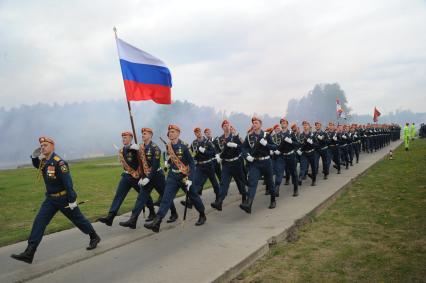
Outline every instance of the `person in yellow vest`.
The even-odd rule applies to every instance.
[[[407,124],[405,125],[403,133],[404,133],[404,141],[405,149],[407,152],[409,148],[410,134],[411,136],[410,131],[409,123],[405,123]]]
[[[410,134],[411,134],[411,138],[413,141],[416,133],[415,127],[415,123],[412,123],[411,127],[410,131],[411,129]]]

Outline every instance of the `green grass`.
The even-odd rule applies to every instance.
[[[37,170],[32,168],[24,168],[0,171],[0,246],[6,245],[23,240],[26,240],[29,235],[33,221],[44,198],[45,189],[43,179],[37,180]],[[78,200],[89,200],[89,202],[80,206],[80,208],[86,217],[91,221],[95,221],[98,217],[106,215],[110,206],[123,170],[116,157],[101,158],[89,159],[77,162],[70,163],[70,169],[75,189],[78,195]],[[73,224],[64,216],[59,212],[53,219],[46,229],[46,234],[52,233],[73,227]],[[127,196],[120,209],[119,214],[127,212],[133,208],[137,195],[136,191],[132,189]],[[159,197],[153,189],[152,197],[154,201]],[[210,187],[209,181],[204,187],[206,188]],[[183,194],[181,191],[178,196]]]
[[[332,205],[299,231],[297,241],[292,243],[281,243],[271,248],[270,252],[246,271],[239,275],[235,282],[426,282],[426,140],[415,140],[410,146],[410,151],[405,152],[402,146],[394,152],[394,160],[382,160],[368,170],[367,174],[361,177]]]

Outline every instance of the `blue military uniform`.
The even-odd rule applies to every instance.
[[[341,134],[339,133],[335,130],[336,131],[330,131],[329,134],[330,139],[329,142],[330,155],[334,163],[333,167],[337,169],[338,170],[338,174],[340,174],[341,167],[340,156],[340,148],[341,138]]]
[[[306,174],[311,177],[312,181],[311,185],[314,186],[316,181],[317,168],[316,163],[316,153],[315,149],[317,148],[317,141],[313,133],[310,130],[308,133],[302,132],[299,136],[301,148],[300,149],[302,152],[300,164],[299,185],[301,185],[303,178]],[[310,165],[312,174],[308,174],[308,165]],[[308,138],[312,140],[312,144],[308,142]]]
[[[209,179],[212,185],[214,192],[216,196],[216,201],[219,197],[219,185],[215,175],[215,169],[213,161],[215,160],[215,156],[216,152],[212,143],[207,138],[203,137],[199,140],[197,139],[193,141],[191,145],[191,149],[194,154],[195,165],[194,180],[193,186],[196,191],[200,194],[207,179]],[[204,153],[199,150],[200,146],[205,149]]]
[[[341,140],[340,144],[341,162],[342,160],[344,164],[346,169],[348,169],[349,165],[349,147],[351,143],[350,138],[347,132],[343,131],[341,134]]]
[[[291,176],[293,187],[294,188],[293,192],[293,196],[298,196],[298,188],[297,165],[297,159],[296,152],[300,145],[298,140],[294,132],[287,130],[281,132],[282,140],[278,148],[282,155],[284,160],[286,173],[289,177]],[[286,138],[291,139],[291,143],[287,141],[286,142]]]
[[[142,210],[145,205],[151,205],[151,198],[150,196],[153,189],[157,191],[161,198],[164,194],[165,184],[165,178],[164,173],[160,165],[161,150],[155,143],[151,142],[147,144],[141,144],[139,150],[144,150],[146,162],[146,168],[149,172],[145,173],[143,159],[139,156],[139,161],[141,164],[141,179],[148,178],[149,182],[144,186],[140,190],[129,220],[124,222],[120,222],[120,226],[129,227],[135,230],[137,220]],[[171,216],[167,223],[176,221],[178,217],[173,201],[170,206]],[[146,220],[151,221],[155,218],[155,213],[151,217]]]
[[[140,174],[139,170],[140,164],[139,160],[138,151],[129,147],[131,146],[125,146],[119,151],[120,158],[120,162],[122,163],[124,171],[121,175],[121,178],[117,187],[115,195],[113,200],[107,217],[102,217],[97,220],[109,226],[111,226],[114,218],[117,214],[123,202],[131,188],[132,188],[139,193],[140,189],[138,185],[138,182],[140,178]],[[155,214],[155,211],[153,207],[153,202],[150,196],[147,205],[150,210],[150,214]]]
[[[272,165],[273,169],[274,181],[275,196],[279,197],[279,188],[282,182],[283,177],[285,169],[285,163],[284,158],[281,152],[272,151],[271,154]],[[281,132],[277,132],[273,131],[271,134],[271,139],[273,143],[274,144],[278,147],[279,147],[283,140]]]
[[[32,229],[28,241],[28,247],[23,253],[16,255],[12,255],[12,258],[30,263],[32,263],[34,254],[42,239],[45,230],[47,226],[56,213],[60,211],[80,229],[85,234],[90,234],[91,242],[87,249],[92,249],[96,248],[97,244],[100,240],[93,227],[86,217],[83,215],[78,206],[72,209],[66,206],[77,201],[77,195],[74,189],[68,164],[63,159],[53,152],[48,160],[44,159],[40,161],[38,157],[32,157],[32,163],[35,168],[39,169],[44,180],[46,191],[44,200],[33,223]]]
[[[148,223],[144,225],[145,228],[153,230],[155,232],[159,232],[161,222],[167,213],[179,189],[186,191],[186,180],[192,181],[194,178],[195,164],[193,158],[190,153],[188,145],[179,139],[176,144],[172,144],[172,150],[184,166],[189,167],[188,175],[186,175],[178,168],[176,164],[169,159],[167,162],[169,165],[170,169],[166,179],[166,185],[163,197],[162,197],[159,209],[156,217],[152,223]],[[205,218],[205,213],[204,215],[205,208],[197,191],[192,185],[187,193],[193,204],[200,214],[200,218]],[[195,225],[202,225],[204,222],[200,223],[200,219]]]
[[[320,131],[315,131],[314,135],[317,141],[317,145],[316,166],[318,171],[319,169],[319,160],[321,157],[322,165],[323,169],[322,172],[324,175],[324,179],[328,179],[327,178],[329,174],[330,160],[330,155],[328,145],[329,141],[329,137],[327,133],[322,130],[318,130]]]
[[[222,170],[221,174],[222,178],[220,185],[220,198],[210,205],[217,210],[222,210],[222,204],[228,193],[230,182],[233,177],[237,185],[238,190],[242,197],[242,202],[244,202],[246,198],[247,193],[245,189],[245,176],[243,167],[244,165],[242,159],[241,148],[242,144],[241,140],[238,135],[228,134],[230,135],[226,136],[224,134],[217,138],[217,145],[219,149],[219,157],[222,161]],[[229,147],[227,143],[234,143],[238,146],[234,147]]]
[[[266,184],[266,189],[270,191],[271,199],[270,208],[274,208],[276,204],[275,201],[275,192],[273,182],[273,174],[272,163],[270,157],[270,150],[274,150],[278,147],[272,142],[271,136],[262,130],[257,134],[254,132],[248,134],[245,139],[242,147],[243,155],[249,162],[247,162],[248,166],[248,179],[247,183],[248,189],[248,198],[246,202],[240,205],[240,208],[249,213],[251,213],[251,208],[256,192],[259,179],[263,174]],[[266,147],[259,142],[263,139],[267,141]],[[249,161],[248,156],[255,158],[252,162]]]

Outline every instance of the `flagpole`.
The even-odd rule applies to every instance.
[[[137,139],[137,137],[135,129],[133,117],[131,109],[131,106],[129,101],[126,95],[126,100],[128,108],[129,114],[130,119],[135,143],[138,144]],[[113,29],[115,36],[116,41],[118,38],[117,34],[117,30],[115,26],[114,25]],[[124,80],[123,81],[124,83]]]

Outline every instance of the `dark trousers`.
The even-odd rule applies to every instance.
[[[170,171],[166,179],[166,184],[164,192],[157,215],[160,219],[164,218],[172,204],[177,193],[179,189],[181,189],[186,192],[186,186],[184,183],[184,175],[179,173],[175,173],[172,171]],[[198,212],[204,212],[205,208],[198,193],[194,188],[196,188],[192,185],[189,190],[189,197],[194,205]]]
[[[299,178],[302,178],[307,174],[308,170],[308,165],[312,166],[311,167],[312,172],[312,176],[316,176],[317,172],[316,161],[316,153],[314,152],[310,152],[312,153],[303,153],[301,157],[300,170]]]
[[[339,146],[329,146],[330,150],[333,162],[334,162],[338,170],[340,171],[341,162],[340,161],[340,150]]]
[[[292,183],[294,186],[294,190],[296,191],[298,187],[297,168],[296,154],[294,153],[287,155],[283,155],[283,157],[285,165],[286,174],[288,174],[288,176],[291,176],[292,182]]]
[[[235,181],[240,194],[243,196],[247,194],[245,187],[246,180],[243,167],[243,164],[240,159],[230,162],[222,161],[222,170],[221,174],[222,178],[220,185],[220,200],[222,201],[226,198],[229,188],[230,182],[233,177]]]
[[[109,211],[109,213],[117,214],[120,207],[122,203],[126,197],[131,188],[135,189],[139,194],[140,190],[140,187],[139,189],[138,183],[139,179],[134,179],[131,175],[126,173],[122,173],[120,181],[116,190],[116,194],[115,195]],[[148,204],[152,204],[152,200],[150,196],[149,199]]]
[[[194,179],[193,186],[194,186],[197,193],[198,193],[202,190],[205,183],[206,183],[207,179],[209,179],[211,183],[215,193],[218,198],[219,194],[219,185],[215,175],[215,170],[213,162],[208,162],[210,163],[196,165],[195,171],[194,174]]]
[[[266,188],[270,193],[271,195],[275,195],[275,190],[273,184],[273,176],[272,163],[270,158],[265,160],[256,160],[252,162],[248,162],[248,180],[247,184],[248,188],[248,198],[254,199],[256,193],[258,182],[262,175],[264,176],[266,184]]]
[[[279,187],[281,185],[285,169],[285,165],[284,158],[281,154],[280,156],[277,156],[272,159],[273,173],[273,174],[275,177],[274,183],[275,187]]]
[[[343,161],[346,166],[348,165],[349,161],[348,145],[341,145],[340,147],[341,161]]]
[[[40,243],[42,239],[45,229],[51,220],[58,211],[60,211],[77,227],[84,233],[88,234],[96,232],[91,224],[84,215],[83,215],[80,210],[78,206],[72,210],[64,207],[69,205],[66,196],[58,197],[53,197],[47,196],[43,202],[35,219],[32,228],[31,233],[28,240],[28,244],[37,247]]]
[[[144,206],[149,202],[151,198],[150,196],[153,189],[155,188],[159,195],[161,199],[162,198],[164,194],[165,184],[165,177],[163,172],[161,171],[160,171],[153,175],[153,177],[148,184],[143,187],[140,191],[136,201],[135,204],[133,211],[132,209],[132,214],[137,215],[139,216]],[[173,201],[170,206],[170,209],[173,214],[176,214],[176,209]]]
[[[316,164],[317,172],[319,169],[319,161],[321,157],[322,165],[322,169],[323,167],[322,173],[326,175],[330,174],[329,173],[329,169],[331,161],[330,160],[330,155],[328,147],[323,149],[319,149],[317,153],[316,154]]]

